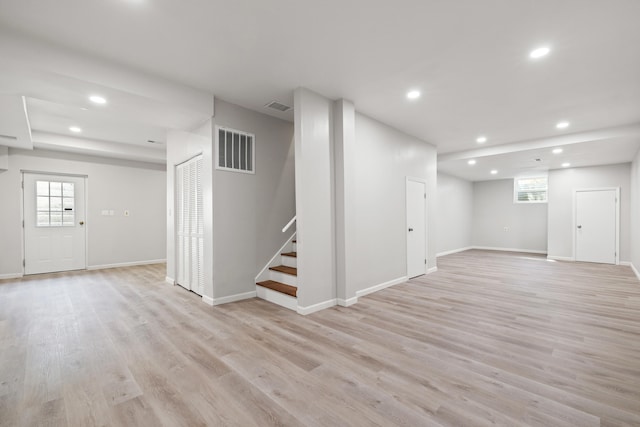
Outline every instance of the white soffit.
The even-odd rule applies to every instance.
[[[24,97],[15,95],[0,95],[0,146],[6,146],[14,148],[31,149],[33,148],[30,125]]]

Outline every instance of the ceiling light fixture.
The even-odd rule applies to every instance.
[[[498,172],[498,170],[494,170],[496,169],[492,170],[489,172],[493,175],[496,175]]]
[[[570,123],[566,121],[561,121],[556,124],[556,128],[559,129],[564,129],[569,127],[570,125]]]
[[[481,136],[476,139],[476,142],[481,144],[486,142],[487,141],[487,137],[483,136]]]
[[[101,105],[106,104],[107,101],[106,100],[104,97],[96,95],[93,95],[89,97],[89,99],[90,101],[96,104],[100,104]]]
[[[78,133],[82,132],[82,129],[80,127],[76,126],[70,126],[69,129],[71,132]]]
[[[420,97],[421,96],[421,92],[417,90],[411,90],[406,95],[408,99],[413,100],[414,100]]]
[[[560,165],[564,168],[572,166],[571,165],[570,163],[566,162],[567,163],[562,163],[562,165]]]
[[[476,160],[474,159],[472,159],[467,162],[469,166],[470,165],[474,165],[476,164]]]
[[[561,148],[556,148],[551,151],[555,154],[559,154],[563,152],[563,149]]]
[[[538,59],[547,55],[550,53],[550,48],[546,46],[544,46],[535,49],[530,52],[529,57],[533,59]]]

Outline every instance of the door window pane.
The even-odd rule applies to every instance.
[[[70,182],[42,181],[36,181],[36,226],[41,227],[64,226],[71,227],[75,226],[75,184]]]

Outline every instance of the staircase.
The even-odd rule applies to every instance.
[[[266,279],[256,283],[256,287],[257,297],[296,311],[297,311],[297,257],[297,240],[290,240],[283,248],[280,252],[279,256],[273,258],[267,271],[258,276],[257,280],[261,278]]]

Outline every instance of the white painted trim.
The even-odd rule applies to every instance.
[[[337,305],[345,307],[348,307],[357,303],[358,301],[358,296],[351,298],[344,300],[346,299],[337,299]]]
[[[576,233],[577,225],[577,193],[580,192],[607,191],[615,191],[616,205],[616,248],[616,253],[614,262],[615,266],[620,264],[620,187],[603,187],[599,188],[581,188],[573,190],[573,257],[575,261],[577,257],[577,231]]]
[[[175,285],[175,280],[172,278],[168,276],[165,277],[165,282],[169,283],[167,284]]]
[[[256,290],[248,292],[232,295],[224,297],[216,298],[211,298],[207,296],[202,297],[206,303],[214,306],[234,302],[257,297],[256,296]]]
[[[640,280],[640,271],[638,271],[638,270],[632,262],[631,265],[630,265],[637,278]]]
[[[433,267],[428,269],[426,274],[429,274],[434,273],[438,271],[438,267],[436,266],[437,267]]]
[[[306,307],[298,306],[297,309],[298,314],[305,315],[311,314],[324,309],[332,307],[337,305],[337,299],[332,299],[323,302]]]
[[[549,260],[553,260],[571,262],[575,262],[575,260],[573,257],[555,256],[551,255],[547,255],[547,259]]]
[[[473,249],[475,248],[472,246],[467,246],[469,247],[465,247],[447,251],[444,251],[436,254],[436,257],[439,257],[461,252]]]
[[[297,304],[297,298],[295,297],[278,292],[271,289],[256,285],[256,296],[261,299],[265,300],[283,307],[297,312],[298,305]]]
[[[0,280],[21,278],[25,275],[22,273],[13,273],[11,274],[1,274],[0,276]]]
[[[158,259],[156,260],[150,260],[129,262],[109,264],[99,265],[95,265],[87,267],[87,270],[97,270],[114,268],[127,267],[146,265],[155,264],[166,263],[166,259]]]
[[[292,241],[296,236],[297,232],[294,232],[287,240],[284,244],[278,251],[256,276],[254,280],[255,282],[259,282],[267,279],[267,277],[262,277],[266,271],[268,274],[268,269],[273,266],[278,265],[275,261],[285,250],[285,249]]]
[[[619,265],[624,266],[630,266],[628,267],[632,266],[632,263],[628,261],[621,261],[620,260]]]
[[[407,276],[404,276],[370,287],[362,290],[356,291],[356,297],[358,298],[367,295],[398,284],[406,282],[408,280]]]
[[[547,252],[546,251],[534,250],[530,249],[514,248],[491,247],[479,246],[475,246],[471,249],[482,250],[502,251],[509,252],[534,253],[535,254],[545,254],[546,256]]]

